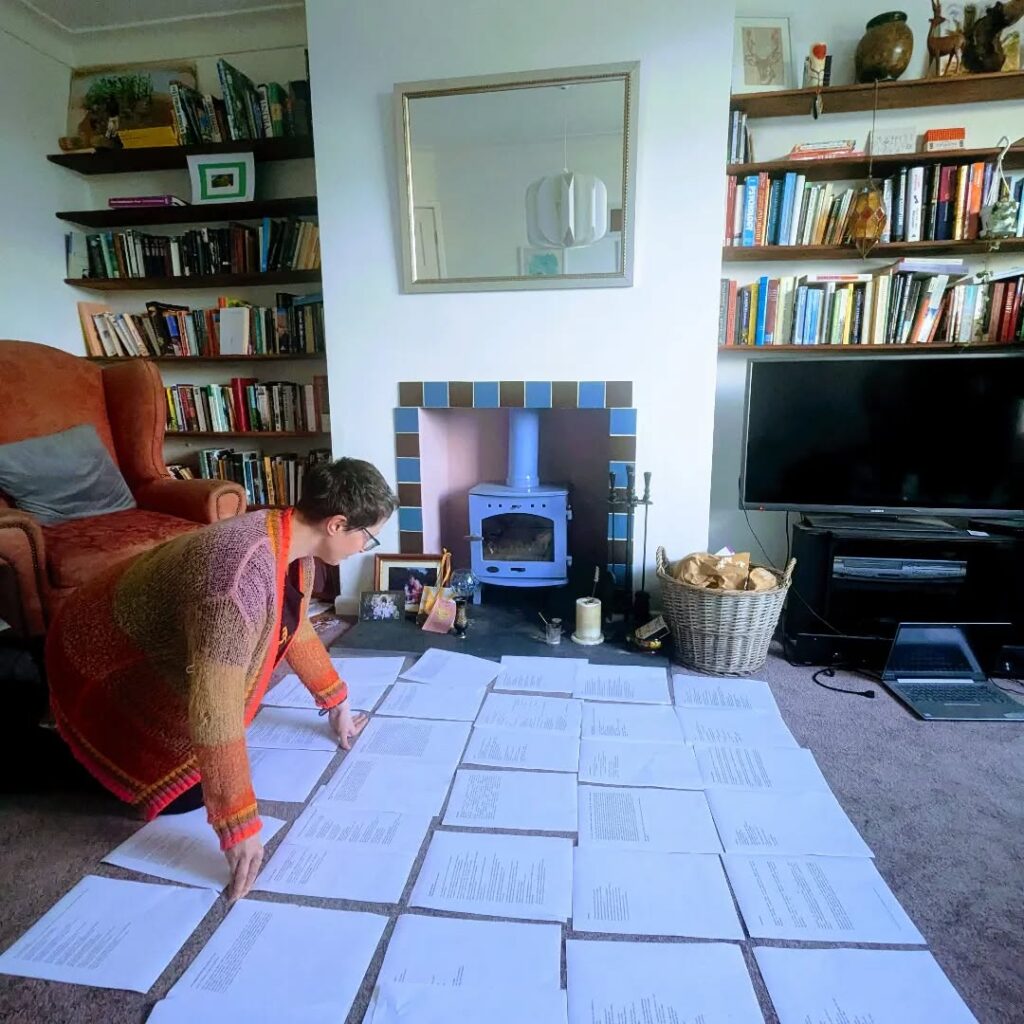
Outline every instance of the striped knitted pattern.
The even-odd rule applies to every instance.
[[[248,761],[245,733],[265,693],[276,656],[293,512],[289,510],[254,512],[181,535],[95,578],[66,599],[47,636],[46,657],[52,709],[59,731],[76,756],[105,787],[152,819],[174,798],[201,781],[208,817],[225,850],[261,829]],[[315,565],[307,558],[299,565],[303,598],[298,628],[286,651],[285,658],[322,708],[334,707],[348,694],[306,615]]]

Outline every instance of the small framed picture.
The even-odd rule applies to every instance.
[[[375,588],[379,591],[402,591],[404,595],[406,614],[416,614],[419,608],[421,595],[425,586],[436,586],[441,559],[441,554],[376,554],[375,559]]]
[[[562,249],[552,249],[529,247],[519,247],[519,275],[523,277],[552,276],[560,276],[564,273],[563,266],[564,258]]]
[[[360,594],[359,620],[365,622],[402,621],[405,617],[405,595],[403,590],[388,591],[365,591]]]
[[[794,87],[791,51],[789,18],[752,18],[736,17],[733,63],[733,91],[737,93],[785,90]]]
[[[239,153],[235,154],[187,156],[193,204],[214,203],[248,202],[254,199],[255,183],[254,160],[252,153]]]

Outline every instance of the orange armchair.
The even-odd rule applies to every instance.
[[[179,481],[169,476],[163,458],[166,407],[160,374],[153,364],[140,358],[105,367],[42,344],[0,340],[0,444],[59,432],[80,424],[92,424],[122,473],[137,502],[138,508],[44,526],[0,492],[0,615],[22,638],[40,638],[61,600],[95,573],[173,536],[245,512],[245,491],[240,485],[218,480]]]

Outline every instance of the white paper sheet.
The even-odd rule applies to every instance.
[[[464,833],[437,831],[433,835],[410,900],[410,905],[473,914],[544,921],[566,921],[570,914],[572,891],[572,841],[565,838]]]
[[[380,809],[434,815],[440,812],[452,780],[454,768],[446,764],[410,762],[403,758],[375,757],[354,753],[348,755],[334,774],[315,796],[314,802],[324,800],[359,809]]]
[[[452,768],[459,762],[471,729],[469,723],[403,718],[375,717],[365,728],[353,750],[363,755],[392,759],[414,766],[430,763],[446,764]]]
[[[494,690],[571,695],[577,674],[587,663],[586,659],[507,656],[501,658],[501,668],[494,685]]]
[[[569,1024],[649,1024],[669,1024],[763,1024],[763,1018],[740,947],[722,943],[671,943],[570,940],[566,942],[569,1013]]]
[[[258,800],[304,803],[334,758],[336,752],[300,750],[285,750],[261,747],[252,747],[247,750],[254,791]]]
[[[721,853],[722,847],[703,792],[580,785],[579,790],[579,846],[680,853]]]
[[[578,673],[572,696],[585,700],[653,704],[671,704],[671,697],[669,691],[667,671],[663,667],[645,666],[613,666],[589,664]]]
[[[456,1021],[485,1021],[489,1024],[522,1024],[525,1020],[533,1024],[566,1024],[566,992],[556,988],[539,990],[524,986],[513,993],[496,993],[487,989],[444,988],[428,985],[386,983],[375,986],[363,1024],[451,1024]]]
[[[395,903],[399,901],[432,819],[430,814],[415,814],[378,810],[353,809],[335,802],[319,801],[304,810],[257,879],[255,889],[286,894],[381,903]]]
[[[184,814],[160,816],[146,824],[103,859],[106,863],[168,880],[220,891],[230,882],[230,870],[216,834],[208,823],[205,807]],[[262,816],[263,826],[258,838],[265,846],[286,822],[272,817]]]
[[[750,937],[809,941],[896,944],[925,944],[924,939],[893,895],[869,858],[750,856],[724,854],[723,861]]]
[[[655,853],[616,850],[598,847],[578,847],[574,852],[572,926],[575,931],[722,939],[743,939],[743,933],[719,858],[715,855]]]
[[[527,695],[522,696],[503,693],[489,693],[476,720],[476,725],[497,728],[549,732],[579,736],[582,716],[582,703],[570,698],[563,698]]]
[[[332,664],[343,680],[350,686],[366,683],[389,685],[396,681],[401,672],[406,660],[404,656],[399,656],[331,657]]]
[[[558,733],[535,732],[521,729],[503,729],[475,726],[463,758],[463,763],[489,766],[565,772],[576,772],[579,764],[580,741],[578,736]]]
[[[553,924],[529,924],[403,914],[396,922],[378,978],[379,983],[411,983],[489,991],[512,996],[524,989],[524,979],[529,979],[529,987],[556,988],[561,985],[561,927]]]
[[[582,734],[584,738],[602,738],[633,742],[683,742],[682,728],[672,708],[668,707],[586,702],[583,711]]]
[[[702,789],[703,785],[693,748],[682,742],[661,742],[641,743],[600,738],[584,738],[581,742],[579,764],[579,782],[584,783],[614,784],[633,787],[655,787],[669,789]]]
[[[833,1024],[838,1021],[883,1024],[978,1024],[975,1018],[931,954],[923,951],[866,950],[854,949],[789,949],[754,947],[754,955],[781,1024]]]
[[[695,745],[694,750],[702,783],[707,789],[732,789],[759,792],[832,792],[811,752],[801,748],[757,748],[720,745]]]
[[[821,792],[750,792],[717,789],[707,791],[707,799],[725,851],[747,854],[800,854],[830,856],[873,856],[871,851],[832,794]]]
[[[0,973],[144,993],[149,990],[216,901],[218,895],[211,890],[111,879],[88,874],[0,956]]]
[[[760,680],[727,678],[674,673],[672,678],[675,704],[681,707],[711,709],[757,711],[780,714],[778,707],[768,683]]]
[[[444,825],[453,826],[530,831],[575,832],[577,827],[576,775],[563,773],[516,771],[493,771],[460,769],[456,775],[443,820]]]
[[[291,1020],[305,1024],[338,1024],[339,1016],[337,1006],[331,1003],[307,1003],[304,996],[298,1000],[279,993],[276,1000],[262,1000],[258,1006],[221,1005],[226,1001],[216,998],[206,999],[201,996],[177,996],[157,1001],[145,1024],[206,1024],[209,1020],[220,1024],[285,1024]],[[321,993],[311,993],[308,998],[315,999],[322,998]]]
[[[758,747],[782,747],[796,748],[800,746],[780,716],[754,711],[684,708],[680,707],[675,709],[687,742],[694,744],[719,744]]]
[[[439,684],[429,686],[418,683],[396,682],[378,710],[379,715],[441,720],[472,722],[478,713],[484,697],[484,688],[464,685],[451,686]]]
[[[346,1018],[388,921],[381,915],[244,899],[234,905],[218,928],[168,994],[168,1000],[187,999],[200,1009],[193,1021],[219,1021],[222,1007],[231,1010],[248,1009],[257,1014],[269,1004],[282,1004],[282,993],[288,993],[292,1019],[303,1020],[302,1003],[333,1006],[337,1021]]]
[[[430,684],[437,683],[452,685],[462,685],[485,686],[497,677],[500,667],[498,663],[490,660],[444,650],[437,648],[430,648],[417,661],[413,666],[400,674],[403,679]]]
[[[317,706],[312,696],[294,673],[283,677],[265,696],[263,702],[264,706],[290,707],[316,710]],[[387,690],[390,683],[375,678],[348,680],[350,708],[365,712],[372,711],[380,699]]]
[[[338,752],[338,740],[331,730],[327,716],[321,716],[315,711],[303,709],[265,706],[261,708],[249,727],[246,738],[249,747],[264,747],[278,749],[299,749]]]

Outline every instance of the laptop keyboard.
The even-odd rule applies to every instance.
[[[986,703],[996,704],[1003,703],[1000,696],[987,688],[969,684],[960,685],[950,684],[938,686],[923,684],[911,684],[901,683],[898,688],[901,695],[911,701],[932,701],[946,703],[969,703],[973,704]]]

